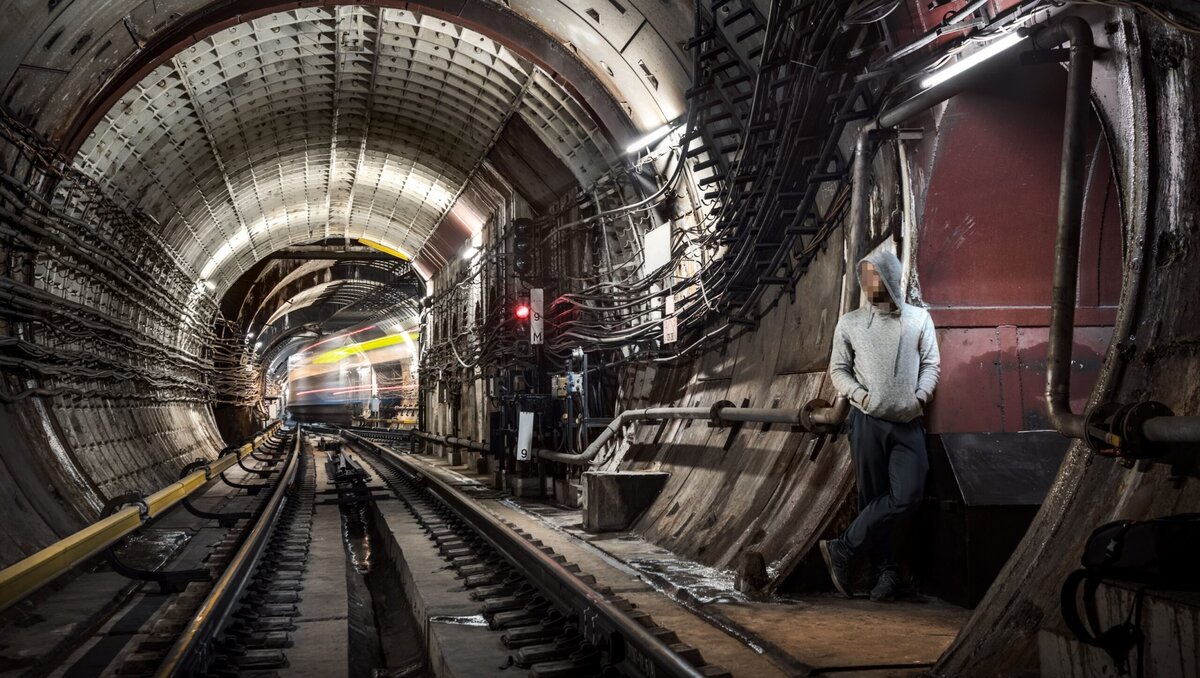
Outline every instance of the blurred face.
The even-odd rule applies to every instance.
[[[862,286],[869,300],[873,303],[882,303],[892,300],[881,277],[873,264],[869,262],[863,262],[861,270],[861,274]]]

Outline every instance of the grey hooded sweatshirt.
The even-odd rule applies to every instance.
[[[928,311],[905,303],[900,293],[901,265],[895,255],[886,251],[877,251],[864,258],[858,265],[860,282],[862,261],[873,263],[897,308],[889,313],[869,303],[841,317],[835,330],[830,365],[830,376],[837,391],[847,396],[854,406],[868,415],[899,423],[907,423],[923,413],[922,402],[928,402],[936,386],[940,371],[940,357],[933,323]]]

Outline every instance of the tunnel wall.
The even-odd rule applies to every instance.
[[[0,316],[4,317],[1,360],[6,374],[1,406],[13,425],[4,429],[13,453],[0,472],[0,488],[11,488],[12,518],[30,526],[28,533],[0,545],[0,563],[8,564],[96,519],[109,498],[135,490],[149,494],[177,480],[181,468],[193,459],[214,458],[222,446],[209,404],[213,398],[210,325],[215,308],[204,287],[182,269],[174,252],[165,246],[144,216],[122,208],[92,182],[64,163],[33,134],[4,118],[3,188],[0,192],[0,217],[6,266],[0,281]]]

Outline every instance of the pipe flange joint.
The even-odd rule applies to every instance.
[[[1111,456],[1110,450],[1123,448],[1122,437],[1113,425],[1128,406],[1117,403],[1103,403],[1085,412],[1083,428],[1084,433],[1083,439],[1089,450],[1096,454]]]
[[[710,408],[709,414],[710,420],[710,426],[717,427],[724,426],[721,417],[721,413],[725,408],[734,406],[734,402],[727,400],[722,400],[713,404]]]
[[[813,416],[817,409],[826,409],[832,407],[831,403],[821,398],[815,398],[810,400],[801,407],[799,415],[799,420],[802,428],[810,432],[824,432],[825,426],[818,424],[813,421]]]
[[[1144,426],[1147,420],[1160,417],[1169,417],[1174,416],[1174,412],[1165,404],[1155,401],[1143,401],[1131,405],[1124,409],[1114,421],[1114,428],[1119,431],[1123,439],[1122,449],[1127,450],[1126,455],[1131,458],[1140,459],[1159,457],[1163,455],[1163,450],[1145,437],[1144,432]]]

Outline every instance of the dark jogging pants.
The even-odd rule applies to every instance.
[[[849,421],[849,439],[859,493],[859,513],[839,540],[851,558],[869,554],[875,573],[897,568],[892,551],[892,526],[898,518],[916,509],[923,497],[925,480],[928,468],[923,420],[919,417],[908,423],[897,423],[870,416],[853,409]]]

